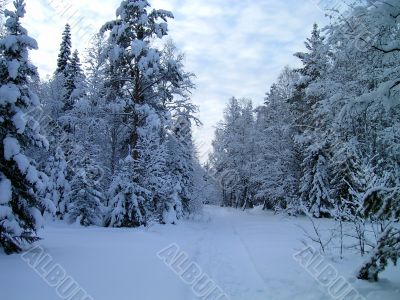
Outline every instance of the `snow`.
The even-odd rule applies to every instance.
[[[12,219],[12,215],[13,215],[11,207],[7,206],[0,205],[0,220],[4,220],[5,218],[9,218],[11,217]]]
[[[38,45],[37,41],[33,38],[30,37],[26,35],[20,35],[22,36],[18,36],[18,41],[22,44],[28,45],[26,46],[30,49],[38,50]]]
[[[126,5],[129,7],[133,7],[136,8],[141,11],[145,9],[146,7],[150,5],[148,1],[146,0],[137,0],[135,1],[127,1],[130,2]]]
[[[0,105],[4,106],[8,104],[12,104],[16,103],[16,102],[21,95],[19,88],[16,85],[12,84],[5,84],[0,87]]]
[[[40,101],[39,98],[34,92],[30,91],[29,92],[29,97],[32,105],[34,106],[38,106],[40,105]]]
[[[26,121],[26,116],[22,111],[18,111],[13,117],[12,120],[16,128],[18,133],[21,134],[25,131],[27,120]]]
[[[148,18],[147,14],[142,14],[139,19],[138,22],[138,24],[144,25],[148,22]]]
[[[3,204],[7,204],[10,200],[11,202],[12,192],[11,181],[8,179],[1,176],[0,179],[0,205]],[[1,220],[1,216],[0,218]]]
[[[20,153],[13,157],[13,160],[17,163],[18,167],[18,168],[21,172],[21,173],[25,174],[27,172],[29,165],[30,167],[30,162],[28,158],[24,155]]]
[[[259,208],[245,212],[233,209],[207,206],[202,217],[174,225],[157,225],[148,228],[124,229],[70,226],[58,223],[47,224],[40,234],[44,239],[37,243],[49,253],[55,262],[59,264],[96,300],[107,300],[111,299],[126,300],[136,299],[145,300],[161,299],[166,300],[192,300],[199,299],[193,293],[190,286],[184,284],[176,274],[157,257],[158,252],[174,243],[189,256],[189,260],[197,263],[205,274],[218,284],[231,300],[299,299],[304,300],[330,299],[325,290],[293,258],[294,254],[303,247],[300,241],[303,231],[296,225],[311,226],[305,218],[289,218],[262,211]],[[48,300],[57,298],[55,289],[49,286],[17,255],[10,256],[0,255],[0,267],[8,272],[0,272],[2,298],[9,300],[32,299]],[[383,273],[380,282],[372,284],[351,279],[360,259],[355,256],[342,261],[328,261],[367,299],[381,299],[390,300],[399,299],[400,287],[400,270],[390,267]],[[329,220],[317,220],[330,226]],[[24,289],[20,288],[23,281]]]
[[[163,221],[167,224],[173,224],[177,222],[177,219],[176,212],[173,207],[172,204],[169,204],[168,207],[168,209],[164,211],[163,216]]]
[[[157,37],[161,39],[166,33],[168,29],[168,24],[166,23],[159,23],[161,24],[157,24],[156,27],[155,32],[156,30]]]
[[[115,45],[111,50],[109,54],[111,60],[114,61],[118,61],[116,60],[120,59],[120,57],[123,52],[123,50],[117,45]]]
[[[10,137],[6,137],[3,142],[4,148],[4,158],[7,160],[11,160],[12,157],[20,153],[21,149],[19,143],[17,139]]]
[[[5,219],[2,224],[5,229],[6,232],[8,232],[12,233],[13,236],[20,236],[23,232],[22,228],[21,228],[16,220],[12,217],[9,218],[11,219]],[[4,213],[4,210],[3,211]]]
[[[35,221],[37,228],[40,228],[44,226],[44,221],[41,212],[36,208],[30,208],[30,214]]]
[[[14,60],[8,62],[8,69],[9,75],[12,79],[16,79],[17,75],[18,77],[18,71],[20,66],[20,62],[19,64],[18,60],[14,59]]]
[[[10,232],[12,236],[21,236],[21,235],[23,232],[23,230],[19,225],[17,221],[18,220],[15,220],[13,216],[10,216],[10,218],[3,221],[5,223],[1,224],[4,226],[6,232]]]
[[[157,12],[158,14],[168,18],[172,18],[173,20],[174,16],[173,13],[170,11],[162,9],[157,9]]]
[[[7,49],[14,49],[16,47],[17,41],[17,37],[14,35],[11,35],[7,36],[1,40],[0,41],[0,45],[4,46]]]
[[[141,40],[137,40],[136,38],[131,44],[132,52],[135,57],[138,58],[143,50],[144,50],[146,46],[146,42]]]
[[[30,183],[34,184],[38,182],[39,180],[39,178],[37,170],[33,165],[29,166],[27,171],[26,178]]]
[[[397,51],[400,49],[400,41],[398,40],[394,40],[385,45],[380,45],[380,49],[381,49],[386,52]]]

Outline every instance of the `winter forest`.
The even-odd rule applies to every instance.
[[[396,264],[400,255],[400,2],[396,0],[346,0],[345,10],[325,9],[326,23],[312,25],[302,51],[291,50],[298,65],[282,65],[274,84],[266,87],[263,101],[235,96],[229,99],[219,122],[215,124],[210,154],[205,160],[200,158],[194,131],[202,126],[201,105],[193,101],[197,75],[186,66],[186,55],[174,41],[168,26],[176,17],[172,12],[155,7],[148,0],[124,0],[115,7],[115,17],[99,28],[84,51],[77,50],[73,27],[68,23],[55,39],[59,45],[54,72],[45,78],[31,59],[31,53],[42,49],[23,22],[29,14],[26,3],[33,0],[2,1],[0,7],[0,298],[9,300],[38,299],[98,300],[103,299],[173,300],[362,299],[400,299],[400,271]]]

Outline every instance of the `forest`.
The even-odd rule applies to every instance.
[[[170,37],[168,23],[175,18],[172,12],[152,7],[147,0],[123,0],[117,9],[115,19],[105,23],[92,38],[90,46],[81,53],[76,49],[71,24],[67,24],[59,37],[60,43],[56,69],[50,77],[42,78],[30,58],[30,52],[41,48],[22,23],[27,12],[25,0],[1,1],[0,36],[0,262],[6,263],[0,270],[0,293],[5,292],[9,300],[24,299],[3,285],[25,271],[11,272],[15,265],[9,259],[18,255],[32,262],[31,250],[41,246],[55,253],[62,251],[61,235],[71,236],[70,243],[89,243],[96,236],[90,252],[102,251],[100,246],[108,240],[116,242],[112,251],[119,251],[127,242],[141,250],[123,251],[124,255],[134,254],[141,269],[152,264],[145,254],[156,238],[151,235],[154,230],[166,240],[187,248],[195,263],[215,281],[216,288],[206,293],[193,292],[193,299],[332,299],[398,299],[400,272],[395,266],[400,255],[400,3],[396,0],[355,1],[343,12],[334,9],[327,11],[330,25],[322,26],[315,23],[304,43],[304,51],[293,53],[301,66],[283,65],[280,74],[268,91],[261,105],[249,98],[232,97],[227,103],[221,120],[216,126],[212,146],[207,162],[200,161],[193,130],[202,124],[198,114],[202,107],[192,101],[196,75],[185,67],[185,55]],[[299,247],[303,244],[313,249],[312,253],[332,262],[356,288],[346,295],[312,293],[315,298],[307,298],[306,294],[256,294],[254,288],[259,276],[267,287],[270,281],[258,266],[263,259],[253,254],[258,251],[273,259],[274,245],[282,237]],[[101,296],[58,296],[62,299],[101,299],[114,296],[103,291]],[[260,227],[270,231],[273,226],[275,239],[265,234],[249,239]],[[240,274],[239,269],[247,269],[244,256],[249,256],[256,271]],[[230,271],[216,272],[213,264],[233,269],[231,285],[227,282]],[[369,286],[375,287],[383,274],[386,285],[369,294]],[[285,226],[287,218],[291,225],[300,224],[301,230],[295,234]],[[165,294],[166,299],[192,299],[188,296]],[[140,294],[137,299],[154,299],[154,294]],[[159,253],[167,264],[170,250]],[[32,286],[38,298],[53,299],[54,295],[47,298]],[[190,240],[198,234],[203,236],[200,241]],[[74,258],[79,257],[79,247],[74,249]],[[128,295],[117,294],[117,299],[127,299]],[[241,277],[254,273],[247,282]],[[124,234],[123,240],[115,240],[119,234]],[[242,285],[248,286],[248,291],[238,289]],[[233,235],[240,236],[240,247]],[[107,262],[109,253],[100,259]]]

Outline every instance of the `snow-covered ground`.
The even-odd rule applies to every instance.
[[[191,286],[182,281],[156,254],[173,243],[189,255],[188,262],[194,262],[233,300],[300,299],[330,299],[326,288],[316,281],[292,256],[303,247],[301,242],[302,232],[298,225],[306,227],[310,225],[306,219],[278,216],[256,209],[244,212],[232,209],[209,206],[204,209],[204,216],[196,220],[182,222],[177,226],[171,225],[137,229],[85,228],[56,224],[48,224],[41,234],[44,239],[36,244],[43,247],[52,259],[53,265],[58,264],[84,289],[96,300],[184,300],[199,299],[194,293]],[[0,299],[15,300],[38,299],[42,300],[59,299],[56,292],[56,287],[49,286],[19,255],[7,256],[0,254]],[[342,261],[325,261],[337,269],[339,274],[347,278],[356,289],[368,299],[400,299],[400,269],[391,266],[382,274],[380,283],[366,283],[352,279],[352,274],[359,261],[355,258],[348,258]]]

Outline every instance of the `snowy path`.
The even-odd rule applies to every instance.
[[[302,234],[296,223],[303,222],[306,227],[306,220],[286,218],[257,210],[246,212],[231,209],[214,207],[206,207],[203,219],[199,221],[188,221],[178,226],[156,226],[144,229],[81,228],[54,224],[47,227],[41,234],[45,238],[38,244],[43,246],[56,262],[61,265],[95,300],[190,300],[199,299],[181,279],[157,257],[157,253],[172,243],[176,244],[189,255],[189,260],[196,262],[209,277],[219,285],[232,300],[303,299],[330,299],[323,289],[292,257],[296,250],[302,247],[299,240]],[[0,254],[0,298],[10,300],[38,299],[43,300],[58,299],[55,288],[47,285],[44,280],[17,255],[9,257]],[[400,299],[400,272],[392,268],[381,283],[374,285],[356,282],[357,289],[368,294],[367,299]],[[349,278],[354,267],[354,261],[348,261],[337,266],[343,276]]]

